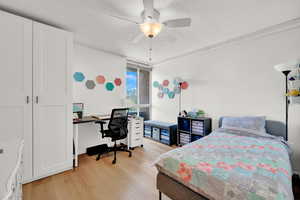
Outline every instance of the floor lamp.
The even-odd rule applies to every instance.
[[[297,65],[298,61],[297,63],[284,64],[280,64],[273,67],[277,70],[277,71],[282,72],[285,77],[285,94],[289,93],[288,92],[288,76],[290,73],[292,71],[296,69],[297,69],[298,63]],[[289,99],[287,95],[286,94],[285,101],[285,111],[286,135],[286,140],[288,140],[288,129],[289,105]]]
[[[182,87],[181,89],[182,85],[183,82],[179,82],[179,116],[181,116],[181,105],[182,91]]]

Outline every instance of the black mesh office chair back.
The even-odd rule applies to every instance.
[[[109,137],[114,142],[114,146],[110,147],[108,151],[113,151],[114,153],[114,159],[112,163],[115,164],[116,162],[116,152],[118,151],[129,152],[129,156],[130,158],[132,154],[130,150],[128,150],[126,145],[122,145],[118,146],[116,142],[119,140],[125,139],[127,137],[128,133],[128,115],[129,109],[127,108],[120,108],[118,109],[113,109],[111,115],[107,130],[104,130],[103,126],[105,122],[101,121],[95,122],[100,124],[101,125],[101,129],[102,137]],[[98,160],[99,160],[101,155],[99,152],[97,159]]]
[[[127,108],[121,109],[113,109],[111,115],[110,122],[109,120],[108,128],[111,133],[111,135],[112,141],[124,139],[127,137],[128,133],[128,110]]]

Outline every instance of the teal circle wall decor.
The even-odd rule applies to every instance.
[[[90,89],[94,89],[96,85],[94,81],[92,80],[87,80],[86,83],[85,83],[87,88]]]
[[[172,91],[169,91],[168,95],[169,99],[174,99],[175,95],[176,94]]]
[[[85,78],[84,74],[81,72],[76,72],[73,74],[73,79],[74,77],[75,81],[80,82],[82,82]]]
[[[109,91],[113,91],[115,87],[113,83],[111,82],[107,82],[105,88],[106,86],[106,90]]]
[[[154,81],[153,83],[153,87],[156,88],[158,88],[160,84],[159,83],[158,81]]]

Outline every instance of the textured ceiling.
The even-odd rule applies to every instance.
[[[153,41],[153,61],[156,62],[217,43],[293,19],[300,17],[300,0],[155,0],[155,6],[161,13],[161,20],[173,19],[183,17],[190,17],[193,19],[191,28],[182,28],[178,29],[164,28],[161,33]],[[147,62],[148,58],[149,41],[145,38],[135,45],[131,42],[136,35],[139,34],[139,29],[136,24],[118,19],[109,15],[115,15],[122,16],[135,21],[139,21],[143,7],[142,0],[30,0],[0,0],[0,7],[35,19],[61,27],[74,32],[76,42],[92,47]]]

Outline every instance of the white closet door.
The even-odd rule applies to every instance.
[[[24,156],[25,174],[25,179],[30,179],[32,176],[32,105],[31,101],[32,93],[32,21],[4,12],[0,11],[0,73],[0,141],[2,141],[14,138],[25,138]]]
[[[72,113],[71,62],[71,58],[73,47],[72,34],[49,26],[34,22],[33,25],[33,52],[34,57],[33,66],[33,75],[34,119],[33,141],[34,141],[33,149],[34,155],[34,174],[35,178],[42,177],[68,169],[72,167]]]

